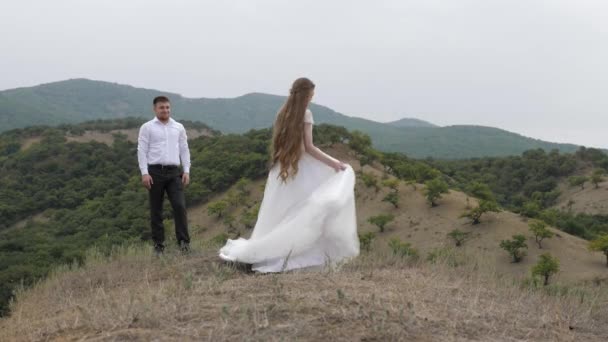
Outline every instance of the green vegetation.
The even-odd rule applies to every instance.
[[[0,146],[17,146],[21,140],[30,136],[39,136],[42,141],[24,150],[13,150],[0,157],[0,221],[0,313],[4,313],[14,288],[22,283],[27,286],[45,275],[53,266],[60,264],[81,263],[86,250],[94,245],[102,251],[124,243],[150,239],[147,193],[140,183],[136,157],[136,145],[119,136],[111,146],[96,142],[78,143],[65,141],[65,132],[83,132],[85,128],[110,130],[138,125],[143,121],[128,119],[124,121],[92,122],[77,126],[64,126],[56,128],[40,127],[13,131],[0,135]],[[193,169],[192,182],[186,191],[187,203],[193,205],[207,201],[213,193],[226,190],[242,178],[257,179],[267,174],[269,129],[240,135],[203,137],[190,141]],[[170,206],[167,200],[164,220],[172,220]]]
[[[604,253],[606,257],[606,265],[608,268],[608,234],[599,237],[591,241],[589,245],[589,249],[592,251],[598,251]]]
[[[394,192],[391,192],[385,196],[382,200],[383,202],[387,202],[392,204],[395,207],[393,208],[398,208],[399,206],[399,199],[398,194]]]
[[[540,249],[542,249],[542,240],[553,237],[554,235],[547,227],[547,226],[544,221],[538,220],[533,220],[533,221],[529,223],[529,226],[530,230],[534,236],[537,244]]]
[[[372,174],[366,173],[361,171],[359,174],[359,178],[362,180],[366,187],[370,187],[376,189],[374,190],[379,191],[378,179]]]
[[[490,212],[501,212],[497,204],[493,201],[484,200],[480,200],[478,205],[471,209],[467,209],[462,213],[460,217],[465,217],[470,219],[473,225],[477,225],[477,224],[481,223],[481,218],[483,214]]]
[[[368,252],[371,250],[371,246],[376,236],[376,234],[372,232],[368,232],[363,234],[359,233],[359,238],[361,250]]]
[[[391,238],[388,243],[388,245],[394,255],[410,258],[416,261],[419,257],[419,253],[418,250],[412,247],[410,243],[400,241],[398,238]]]
[[[230,99],[188,99],[176,94],[84,79],[75,79],[32,87],[15,89],[0,92],[0,126],[2,131],[34,125],[56,125],[98,119],[114,119],[129,116],[151,117],[151,98],[163,94],[171,98],[173,110],[177,119],[201,121],[225,133],[245,133],[252,129],[262,129],[270,127],[277,111],[284,101],[284,97],[257,93],[250,94]],[[565,152],[574,152],[578,147],[574,145],[550,143],[530,138],[495,128],[476,126],[459,126],[435,127],[427,123],[410,120],[387,124],[344,115],[322,106],[311,105],[316,122],[342,126],[351,131],[358,130],[371,137],[375,148],[384,151],[405,153],[416,158],[428,157],[450,159],[492,156],[518,155],[528,150],[539,148],[547,151],[555,149]],[[331,137],[330,143],[340,142],[339,133]],[[363,162],[368,162],[369,154],[364,154]]]
[[[426,182],[425,195],[430,205],[433,207],[437,206],[436,201],[441,198],[442,194],[449,192],[448,186],[449,185],[439,178],[436,178]]]
[[[509,253],[512,258],[512,263],[519,263],[526,254],[522,249],[527,248],[527,244],[525,242],[526,239],[524,235],[519,234],[517,235],[513,235],[512,240],[501,240],[500,247]]]
[[[596,171],[595,169],[590,179],[591,181],[594,185],[596,189],[599,188],[599,183],[603,182],[604,180],[605,170],[601,169],[597,169]]]
[[[375,216],[368,218],[368,222],[378,227],[380,231],[380,232],[384,232],[387,224],[394,220],[394,216],[390,214],[383,214]]]
[[[539,256],[539,260],[536,265],[532,269],[532,276],[540,276],[544,278],[544,284],[545,286],[549,285],[549,280],[552,275],[556,274],[559,270],[559,261],[557,258],[553,257],[548,253],[545,253]]]
[[[400,182],[398,179],[394,178],[390,178],[383,181],[382,184],[386,187],[390,188],[392,191],[397,192],[398,192],[398,189]]]
[[[446,235],[454,241],[456,247],[460,247],[470,236],[472,234],[469,232],[463,232],[457,229],[455,229],[451,231]]]
[[[244,210],[241,216],[240,222],[248,229],[254,228],[258,215],[260,207],[260,204],[256,204],[249,208],[245,210]]]
[[[608,215],[595,215],[550,209],[560,195],[557,186],[560,181],[568,181],[578,187],[589,179],[575,180],[574,172],[590,165],[597,169],[608,169],[608,156],[601,150],[581,147],[575,154],[562,154],[557,151],[546,152],[540,149],[527,151],[521,155],[501,158],[490,157],[475,159],[452,161],[428,160],[429,165],[438,169],[452,180],[452,187],[470,194],[477,191],[476,197],[481,198],[478,187],[475,183],[485,184],[493,195],[499,206],[527,217],[541,219],[547,215],[552,216],[551,222],[544,220],[549,224],[571,234],[587,239],[593,239],[602,234],[608,234]],[[478,214],[473,211],[467,214]],[[478,215],[469,215],[473,218]]]
[[[228,206],[228,202],[221,200],[220,201],[216,201],[208,205],[208,214],[211,216],[216,216],[218,219],[223,217],[224,213],[225,213]]]
[[[0,203],[0,315],[6,312],[8,302],[17,286],[30,284],[43,277],[56,265],[82,262],[85,251],[93,246],[102,251],[108,251],[117,245],[150,240],[147,192],[141,185],[136,156],[136,145],[119,134],[112,145],[95,142],[78,143],[66,141],[65,135],[79,135],[88,130],[108,131],[139,127],[146,119],[127,118],[123,120],[94,121],[76,125],[64,125],[56,127],[33,127],[5,132],[0,137]],[[251,179],[260,179],[267,175],[268,150],[271,134],[269,128],[240,135],[231,134],[197,138],[190,141],[192,160],[192,181],[186,191],[187,202],[189,206],[208,202],[212,196],[232,188],[224,201],[211,203],[208,210],[237,235],[239,226],[254,227],[260,205],[248,203]],[[343,128],[320,124],[315,131],[315,142],[324,145],[348,140],[351,135]],[[31,137],[39,137],[42,141],[22,150],[21,142]],[[170,205],[167,200],[164,219],[170,230],[172,219]],[[211,131],[205,124],[183,122],[191,129],[203,129]],[[231,209],[242,205],[247,207],[238,218]],[[170,240],[174,234],[166,234]],[[226,239],[218,237],[217,241]]]
[[[585,176],[572,176],[568,178],[568,183],[569,181],[570,186],[574,187],[576,186],[580,186],[582,190],[583,189],[586,182],[589,181],[589,178]]]

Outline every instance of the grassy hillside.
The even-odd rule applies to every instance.
[[[398,180],[393,176],[385,174],[383,165],[379,163],[362,166],[357,156],[347,146],[337,145],[326,149],[329,153],[352,165],[357,174],[356,197],[358,228],[360,234],[374,233],[373,248],[387,251],[390,240],[396,238],[411,244],[417,251],[419,257],[423,259],[435,253],[448,253],[455,246],[448,234],[457,228],[471,237],[456,250],[463,255],[454,258],[465,263],[465,259],[482,260],[495,272],[521,280],[529,277],[531,268],[537,261],[540,254],[549,252],[561,261],[561,270],[554,280],[563,284],[573,284],[586,280],[603,279],[608,280],[608,270],[600,253],[592,253],[587,250],[588,241],[553,228],[549,228],[556,236],[545,241],[542,249],[537,247],[529,230],[528,219],[507,211],[486,214],[478,225],[472,225],[469,220],[459,216],[468,208],[476,205],[476,199],[454,189],[440,198],[435,207],[429,205],[425,196],[425,185],[401,182],[393,189],[381,184],[387,180]],[[190,208],[190,222],[196,229],[193,235],[202,240],[214,240],[226,233],[230,236],[248,236],[252,231],[240,222],[251,209],[260,203],[265,179],[262,178],[247,185],[247,196],[238,204],[228,206],[221,219],[208,212],[209,206],[219,202],[232,203],[239,192],[236,186],[223,193],[217,194],[207,202]],[[498,247],[500,243],[516,234],[526,235],[527,255],[520,263],[511,263],[508,253]],[[395,217],[386,226],[383,232],[367,219],[380,214],[387,214]],[[397,193],[397,207],[383,199],[392,193]]]
[[[185,258],[172,250],[161,260],[154,259],[148,247],[134,246],[115,250],[108,258],[91,251],[84,267],[71,269],[65,267],[56,271],[46,280],[32,289],[18,294],[12,316],[0,321],[0,334],[9,341],[66,341],[85,340],[108,341],[233,341],[237,340],[262,341],[575,341],[604,341],[608,333],[608,295],[605,288],[594,286],[540,288],[516,285],[487,270],[483,264],[472,263],[453,268],[448,262],[419,263],[377,251],[366,253],[338,270],[331,272],[294,272],[278,275],[258,275],[218,262],[215,245],[197,241],[192,254]]]
[[[84,262],[86,250],[94,245],[100,253],[107,253],[117,246],[149,240],[147,193],[141,186],[135,158],[135,144],[124,134],[114,134],[138,124],[136,119],[63,126],[58,128],[38,127],[6,132],[0,136],[0,212],[3,220],[0,224],[0,309],[5,310],[14,290],[21,284],[30,285],[43,278],[57,265]],[[447,234],[459,228],[472,238],[458,250],[464,257],[451,260],[485,260],[494,271],[521,282],[529,278],[531,266],[536,263],[541,252],[548,251],[561,261],[561,272],[552,278],[558,283],[569,285],[591,280],[601,283],[607,274],[602,254],[587,252],[587,241],[550,228],[557,236],[546,241],[544,250],[537,249],[528,230],[525,216],[504,212],[484,215],[478,226],[459,216],[468,208],[475,207],[477,192],[467,189],[467,174],[445,170],[443,175],[427,162],[413,160],[397,153],[381,153],[370,148],[365,137],[335,126],[319,125],[314,132],[316,142],[331,153],[351,163],[358,172],[357,202],[360,233],[375,233],[372,249],[386,252],[392,238],[412,244],[420,261],[449,253],[452,243]],[[196,241],[221,241],[229,236],[248,235],[256,217],[266,171],[270,130],[260,130],[241,135],[218,135],[205,126],[192,123],[192,130],[200,130],[200,136],[190,141],[193,163],[193,181],[186,192],[192,233]],[[481,171],[471,174],[488,180],[500,179],[498,171],[510,170],[516,174],[524,169],[530,177],[510,188],[495,187],[499,201],[519,191],[530,200],[539,197],[528,189],[543,190],[542,197],[550,198],[551,190],[536,186],[537,181],[547,177],[554,168],[574,163],[571,169],[565,167],[562,172],[565,177],[582,162],[589,151],[575,155],[543,154],[533,151],[521,157],[502,159],[502,166],[483,168],[484,161],[471,161],[449,165]],[[528,256],[521,263],[511,264],[507,253],[498,247],[499,243],[514,234],[526,234]],[[436,200],[438,206],[432,208],[425,200],[425,181],[444,179],[471,195],[453,191]],[[393,219],[382,233],[368,221],[372,216],[391,214]],[[225,214],[220,219],[208,213],[208,205],[225,200]],[[589,232],[597,234],[605,230],[601,226],[578,230],[565,230],[583,237]],[[168,209],[165,216],[168,230],[172,229],[171,213]],[[105,137],[103,141],[92,139],[91,135]],[[393,204],[387,199],[394,191]],[[391,181],[398,181],[390,191]]]
[[[276,113],[285,98],[281,96],[254,93],[230,99],[185,98],[180,95],[116,84],[82,79],[76,79],[32,87],[9,90],[0,92],[0,131],[35,125],[55,125],[63,123],[75,123],[95,119],[123,118],[128,116],[151,117],[151,98],[162,93],[171,96],[175,118],[182,120],[200,121],[225,133],[242,133],[252,129],[259,129],[271,126]],[[381,150],[400,152],[416,158],[430,157],[451,159],[490,156],[518,155],[529,149],[541,148],[546,150],[557,149],[564,152],[574,152],[578,147],[574,145],[544,142],[494,128],[475,126],[459,126],[437,127],[418,119],[405,119],[390,123],[384,123],[340,114],[326,107],[315,104],[311,106],[316,122],[342,126],[350,130],[359,130],[371,136],[375,147]]]

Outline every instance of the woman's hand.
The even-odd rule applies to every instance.
[[[347,164],[342,162],[338,160],[335,160],[331,166],[337,172],[346,170],[347,166]]]

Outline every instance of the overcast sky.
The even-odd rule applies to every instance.
[[[28,86],[71,78],[83,77],[175,92],[191,97],[232,97],[251,92],[286,94],[292,80],[302,75],[310,77],[317,85],[316,102],[346,114],[384,121],[407,117],[416,117],[441,125],[474,124],[498,127],[545,140],[608,147],[608,0],[446,0],[392,1],[318,0],[298,1],[276,0],[259,1],[147,0],[0,0],[0,89]]]

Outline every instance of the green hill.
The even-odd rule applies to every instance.
[[[0,131],[35,125],[56,125],[66,123],[75,123],[96,119],[107,119],[129,117],[151,117],[151,100],[155,95],[164,94],[171,96],[175,118],[184,120],[200,121],[225,133],[242,133],[249,130],[270,127],[277,110],[285,99],[281,96],[255,93],[229,99],[185,98],[180,95],[112,83],[79,79],[73,79],[31,87],[0,91]],[[437,127],[417,119],[399,120],[388,124],[341,114],[323,106],[312,104],[311,109],[314,113],[316,122],[342,126],[350,130],[359,130],[371,136],[376,148],[386,151],[401,152],[416,158],[432,157],[442,159],[453,159],[490,156],[518,155],[529,149],[541,148],[546,150],[557,149],[563,152],[574,152],[579,147],[569,144],[557,144],[529,138],[499,129],[479,126],[459,126]]]
[[[438,127],[438,126],[429,122],[422,120],[414,118],[403,118],[395,121],[389,122],[386,124],[396,127]]]

